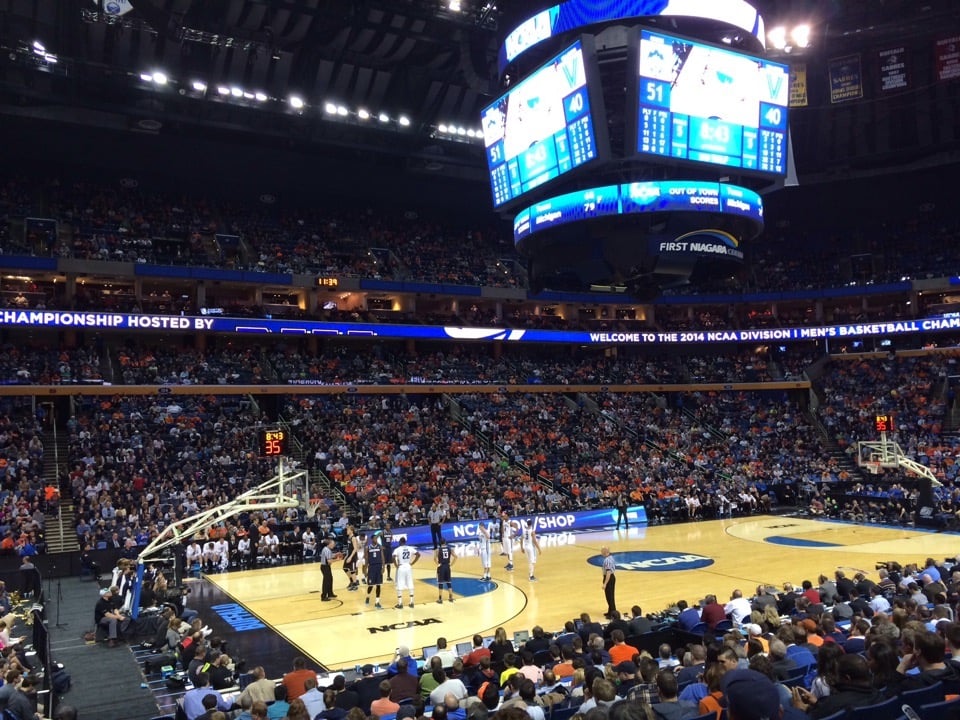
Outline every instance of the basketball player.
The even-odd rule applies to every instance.
[[[199,543],[194,539],[187,547],[185,552],[186,566],[188,572],[193,572],[194,568],[199,570],[203,552]]]
[[[394,547],[393,542],[393,531],[389,522],[385,521],[383,525],[382,533],[380,537],[381,544],[384,552],[384,556],[387,561],[385,564],[387,581],[392,581],[391,573],[393,565],[392,559]]]
[[[347,538],[347,542],[346,553],[343,564],[343,571],[348,577],[348,581],[347,591],[356,591],[359,587],[359,583],[357,579],[357,565],[359,549],[359,540],[352,525],[348,525],[346,530]]]
[[[536,534],[536,518],[534,517],[528,520],[521,520],[521,551],[526,555],[529,569],[529,581],[535,581],[535,567],[538,557],[540,549],[538,538]]]
[[[478,524],[477,540],[478,542],[478,552],[483,571],[482,580],[486,582],[490,580],[492,546],[491,537],[491,527],[492,523],[488,522],[484,523],[482,522]]]
[[[383,579],[384,557],[379,531],[371,536],[365,548],[367,591],[365,602],[366,606],[370,604],[370,594],[375,588],[375,608],[379,610],[383,608],[380,601],[381,593],[381,587]]]
[[[448,598],[450,603],[454,602],[454,598],[452,592],[452,583],[451,568],[456,561],[456,557],[446,540],[441,536],[439,539],[439,546],[434,555],[434,559],[437,569],[438,604],[443,604],[442,593],[445,584],[448,591]]]
[[[214,570],[214,564],[219,565],[219,557],[218,555],[215,541],[210,537],[203,546],[202,556],[203,558],[203,562],[206,572],[210,573]]]
[[[513,539],[517,528],[515,522],[510,519],[506,512],[503,512],[501,518],[502,520],[501,541],[503,552],[508,558],[505,569],[511,572],[514,568],[513,564],[514,546]]]
[[[221,537],[214,542],[215,553],[218,559],[220,571],[224,571],[228,569],[230,560],[230,551],[229,544],[225,537]]]
[[[395,583],[398,602],[394,607],[400,610],[403,606],[402,599],[404,590],[409,591],[409,607],[414,608],[414,589],[412,567],[420,558],[419,552],[414,548],[406,544],[406,537],[401,536],[397,539],[399,544],[393,553],[393,560],[396,567],[396,579]]]
[[[303,557],[306,559],[310,559],[316,557],[317,543],[316,536],[312,529],[308,526],[302,535],[303,553]]]
[[[246,567],[250,565],[252,557],[251,555],[252,549],[250,537],[246,533],[238,539],[237,550],[240,565]]]
[[[365,533],[358,535],[357,563],[360,575],[365,585],[367,582],[367,573],[365,551],[367,544],[367,537]],[[359,582],[355,584],[359,587]]]

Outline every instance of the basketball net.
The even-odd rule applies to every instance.
[[[307,500],[306,514],[309,519],[313,519],[316,515],[320,506],[323,504],[323,500],[319,498],[311,498]]]

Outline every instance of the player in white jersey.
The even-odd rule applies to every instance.
[[[492,547],[491,538],[491,527],[492,523],[486,523],[482,522],[478,524],[477,540],[478,542],[478,552],[483,571],[482,580],[489,581],[490,579]]]
[[[194,566],[199,567],[203,553],[200,544],[195,540],[187,546],[185,553],[186,565],[187,572],[191,572]]]
[[[305,559],[309,558],[313,559],[316,555],[317,547],[316,535],[309,527],[302,533],[303,555]]]
[[[214,565],[219,565],[219,557],[217,553],[216,544],[211,538],[203,546],[203,563],[207,572],[212,572]]]
[[[238,541],[237,548],[238,562],[243,567],[250,565],[252,558],[252,547],[250,537],[244,534]]]
[[[540,547],[536,532],[536,517],[526,520],[521,520],[521,551],[526,555],[529,569],[529,580],[535,581],[535,566],[539,555]]]
[[[279,559],[279,552],[280,540],[272,528],[269,533],[261,539],[260,543],[263,549],[263,556],[271,563],[276,563]]]
[[[514,537],[518,528],[515,521],[510,520],[506,512],[502,512],[502,521],[501,540],[502,548],[508,559],[505,569],[509,571],[513,571]]]
[[[367,537],[365,534],[357,535],[357,565],[360,578],[362,578],[363,584],[367,584],[367,573],[365,551],[367,541]],[[359,587],[359,582],[357,582],[357,587]]]
[[[229,567],[230,555],[229,543],[225,538],[221,538],[214,542],[215,552],[219,562],[219,570],[225,570]]]
[[[397,594],[397,603],[394,607],[400,610],[403,606],[403,591],[407,590],[409,594],[409,607],[414,608],[414,587],[412,567],[420,558],[419,552],[414,548],[406,544],[406,537],[402,536],[398,540],[399,544],[393,552],[393,561],[396,567],[395,585]]]

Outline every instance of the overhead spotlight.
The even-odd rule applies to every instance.
[[[809,46],[810,42],[811,29],[808,24],[802,24],[794,27],[791,31],[791,39],[796,46],[800,48],[805,48]]]
[[[348,115],[349,113],[348,109],[344,106],[341,105],[336,107],[336,114],[339,116],[344,117]]]
[[[781,50],[785,48],[787,43],[787,32],[785,27],[781,26],[778,26],[771,29],[768,33],[768,39],[771,45],[776,49]]]
[[[365,109],[361,108],[357,112],[359,119],[363,120],[367,120],[371,117],[369,112]]]
[[[46,53],[45,46],[39,41],[35,40],[32,44],[33,49],[37,54],[42,55]]]
[[[235,85],[230,88],[230,93],[233,97],[238,98],[242,98],[244,94],[243,90]]]
[[[230,94],[230,89],[227,87],[222,85],[217,87],[217,93],[222,96],[226,96]]]
[[[303,108],[305,104],[302,98],[295,95],[291,95],[288,99],[289,104],[293,109],[298,110]]]
[[[141,73],[140,75],[140,79],[145,82],[152,82],[153,79],[151,74],[147,73]]]
[[[447,131],[447,126],[444,124],[440,124],[438,127],[438,131],[441,133],[446,133]]]
[[[405,116],[401,115],[398,119],[398,123],[402,126],[407,128],[410,124],[410,119]]]
[[[382,123],[386,123],[390,120],[389,116],[385,113],[381,112],[378,116],[378,120]]]
[[[461,12],[461,4],[460,0],[449,0],[448,9],[452,12]]]
[[[331,102],[327,102],[324,106],[324,109],[326,113],[331,115],[335,115],[337,111],[337,105]]]
[[[153,82],[158,85],[166,85],[168,81],[166,74],[160,71],[154,71],[151,77]]]
[[[206,83],[198,80],[194,80],[191,84],[192,89],[197,92],[203,93],[207,91],[207,87]]]
[[[57,56],[51,53],[45,53],[43,58],[47,63],[52,64],[57,64],[58,60]]]
[[[254,98],[259,102],[265,102],[269,99],[267,95],[265,93],[261,92],[257,92],[254,94]]]
[[[466,135],[466,129],[461,126],[456,129],[457,135],[462,136]]]
[[[474,138],[476,134],[474,129],[472,128],[468,128],[466,132],[467,136],[471,138]]]

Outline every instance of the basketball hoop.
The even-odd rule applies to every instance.
[[[307,506],[306,510],[307,518],[312,519],[315,517],[318,511],[319,507],[323,504],[323,500],[320,498],[310,498],[307,502]]]
[[[868,461],[863,463],[863,468],[869,473],[873,475],[879,475],[881,472],[881,462],[876,462]]]

